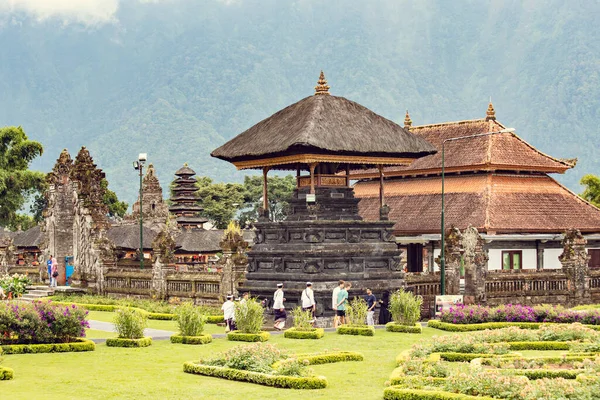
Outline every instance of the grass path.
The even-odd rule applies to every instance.
[[[394,368],[396,355],[418,341],[446,333],[426,327],[422,335],[414,335],[377,331],[374,337],[342,336],[328,332],[322,340],[308,341],[285,339],[282,335],[272,336],[270,343],[275,344],[291,353],[302,353],[326,350],[353,350],[362,352],[365,356],[365,362],[349,362],[312,367],[318,374],[325,375],[329,381],[329,387],[321,390],[302,391],[270,388],[251,384],[186,374],[182,372],[182,364],[186,361],[210,357],[214,354],[241,344],[223,339],[215,339],[211,344],[200,346],[175,345],[166,340],[155,341],[151,347],[140,349],[108,348],[105,344],[98,344],[95,352],[79,353],[6,355],[2,365],[15,369],[15,380],[0,383],[0,393],[9,393],[11,399],[168,399],[296,399],[300,400],[331,399],[381,399],[385,382]],[[176,330],[175,321],[151,321],[154,328]],[[111,313],[90,312],[90,319],[113,321]],[[206,327],[217,331],[209,333],[222,333],[222,328],[211,325]],[[90,336],[97,335],[97,331],[90,330]]]

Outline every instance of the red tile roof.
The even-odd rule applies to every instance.
[[[588,233],[600,231],[600,210],[577,196],[547,175],[532,175],[498,174],[489,172],[469,175],[453,175],[446,177],[445,185],[446,217],[446,226],[453,224],[463,230],[470,224],[482,232],[511,233],[531,233],[554,232],[559,233],[570,228],[576,228]],[[441,193],[441,177],[406,178],[386,181],[385,190],[385,200],[390,209],[390,220],[397,221],[394,228],[397,235],[427,234],[440,232]],[[365,220],[375,220],[379,218],[378,182],[374,181],[358,182],[354,187],[356,197],[361,198],[359,205],[359,213]]]
[[[445,167],[447,172],[466,171],[499,170],[549,172],[563,173],[574,165],[567,162],[551,157],[540,152],[513,133],[501,134],[446,142],[445,149]],[[396,176],[419,175],[437,173],[441,171],[442,157],[441,151],[443,141],[447,139],[498,131],[506,127],[495,120],[478,119],[410,127],[410,132],[425,139],[438,149],[438,153],[417,159],[410,166],[397,166],[385,168],[386,176]],[[378,177],[378,171],[372,169],[365,171],[356,171],[353,175],[354,179]]]

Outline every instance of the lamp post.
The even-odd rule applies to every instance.
[[[139,249],[140,253],[140,269],[144,269],[144,260],[143,237],[143,187],[143,167],[147,159],[147,153],[139,153],[138,160],[133,162],[134,169],[139,171],[139,215],[140,237],[140,245]]]
[[[450,138],[443,140],[442,145],[442,173],[441,177],[442,185],[441,197],[442,201],[441,212],[441,245],[440,268],[441,277],[440,282],[441,295],[445,295],[445,185],[445,146],[446,142],[449,142],[479,137],[489,136],[497,134],[510,133],[514,132],[515,128],[506,128],[502,130],[472,135]]]

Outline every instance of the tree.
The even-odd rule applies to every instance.
[[[580,197],[595,205],[596,207],[600,207],[600,177],[591,174],[587,174],[580,180],[580,184],[585,186],[584,192],[580,194]]]
[[[128,207],[128,203],[119,200],[115,192],[114,192],[108,188],[108,182],[106,179],[102,179],[101,186],[105,191],[103,198],[103,202],[108,208],[108,215],[112,217],[118,217],[122,218],[127,211]]]
[[[30,162],[43,153],[43,146],[38,142],[29,140],[22,128],[13,126],[0,128],[0,225],[15,229],[21,224],[29,220],[18,213],[25,204],[28,198],[43,189],[45,175],[41,172],[29,170]]]
[[[203,210],[201,214],[208,219],[217,229],[225,229],[230,221],[234,218],[239,206],[244,204],[245,200],[245,189],[241,184],[231,183],[214,183],[209,177],[197,177],[197,181],[198,193]]]
[[[294,176],[290,175],[283,177],[275,176],[268,177],[267,181],[267,185],[269,208],[269,218],[273,221],[282,221],[287,215],[287,211],[288,203],[296,186],[296,180]],[[240,218],[240,224],[244,227],[258,218],[258,208],[262,207],[263,185],[263,178],[260,176],[246,176],[244,180],[244,188],[246,192],[246,203],[251,209],[241,213]]]

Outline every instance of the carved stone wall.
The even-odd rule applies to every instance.
[[[223,251],[223,256],[220,262],[222,266],[222,270],[220,292],[221,298],[224,300],[228,294],[238,296],[245,282],[245,274],[248,264],[247,250],[248,244],[244,239],[241,231],[238,226],[233,229],[227,229],[224,234],[223,240],[219,243]]]
[[[485,280],[487,271],[487,262],[489,258],[487,252],[484,248],[485,242],[478,232],[476,228],[470,226],[462,232],[461,243],[463,251],[463,259],[465,275],[465,302],[472,302],[478,304],[486,304]]]
[[[148,223],[153,222],[164,222],[169,216],[169,212],[167,204],[164,202],[162,189],[158,180],[155,169],[150,163],[143,179],[142,186],[143,200],[142,198],[143,217]],[[137,220],[139,217],[140,208],[139,203],[139,195],[138,198],[132,207],[132,213],[130,218]]]
[[[460,291],[460,273],[461,257],[463,252],[462,243],[462,235],[459,229],[453,226],[446,231],[445,246],[445,278],[446,284],[445,293],[448,295],[458,295]],[[437,257],[435,261],[438,265],[441,265],[441,257]]]
[[[569,230],[564,234],[563,245],[563,253],[559,256],[562,266],[563,271],[567,278],[567,284],[569,292],[569,304],[583,304],[591,302],[590,293],[589,272],[588,270],[589,256],[585,248],[587,241],[583,236],[579,230]]]

